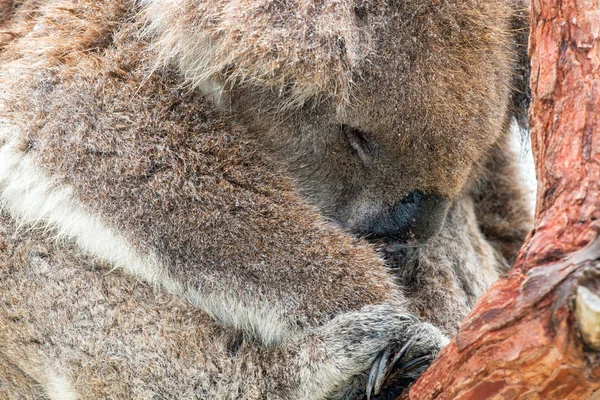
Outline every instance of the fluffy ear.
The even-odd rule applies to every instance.
[[[327,1],[308,0],[302,1],[210,0],[143,0],[144,9],[148,22],[147,32],[156,36],[156,45],[161,55],[159,62],[172,62],[178,66],[189,84],[194,87],[202,87],[209,81],[221,83],[229,82],[239,85],[250,85],[281,93],[285,103],[300,105],[308,99],[318,96],[332,97],[337,101],[346,101],[352,70],[365,56],[369,49],[369,32],[358,25],[354,2],[349,0]]]

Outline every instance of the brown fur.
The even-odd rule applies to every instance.
[[[81,399],[107,398],[120,399],[145,398],[261,398],[264,393],[276,393],[278,386],[294,385],[293,376],[285,376],[275,361],[279,358],[290,360],[290,348],[264,349],[215,324],[211,318],[184,301],[161,291],[156,291],[117,272],[106,275],[106,266],[78,254],[77,250],[68,244],[48,241],[41,232],[14,235],[15,227],[4,216],[0,221],[0,240],[3,250],[0,254],[0,304],[3,310],[0,328],[0,394],[7,393],[2,399],[35,399],[34,392],[52,391],[48,371],[67,379]],[[28,376],[37,376],[40,382],[35,382]],[[273,360],[271,366],[260,360]],[[50,398],[62,398],[56,393]]]
[[[394,2],[337,2],[335,7],[312,7],[313,14],[296,19],[296,2],[280,2],[278,7],[260,9],[262,18],[255,18],[257,12],[235,12],[239,8],[248,7],[248,1],[233,1],[232,12],[245,18],[242,22],[220,14],[221,2],[202,3],[208,9],[198,13],[183,9],[188,3],[174,1],[157,13],[156,29],[171,47],[161,42],[161,48],[174,49],[166,54],[178,60],[190,84],[202,85],[208,72],[213,82],[233,82],[222,101],[237,112],[267,146],[273,146],[311,201],[324,212],[350,230],[359,231],[405,196],[410,189],[439,194],[453,199],[459,197],[481,172],[489,149],[500,137],[510,117],[508,113],[513,53],[509,29],[512,2],[482,2],[474,1],[443,2],[433,7],[422,1],[403,2],[401,6]],[[286,65],[268,74],[270,85],[266,85],[262,69],[232,60],[223,66],[207,61],[216,67],[196,76],[196,66],[186,55],[197,61],[196,54],[206,52],[221,60],[221,51],[241,57],[279,40],[284,40],[282,52],[258,54],[261,65]],[[340,131],[341,124],[361,132],[372,145],[374,156],[367,163],[355,156]],[[264,25],[275,18],[286,32],[306,31],[305,42],[294,43],[296,36],[280,39],[276,30],[271,39]],[[342,42],[337,52],[319,42],[332,43],[312,31],[330,33]],[[344,34],[319,27],[323,20],[353,32]],[[209,36],[213,30],[220,32],[208,45],[195,32]],[[238,35],[250,38],[263,31],[258,42],[238,41]],[[299,103],[305,106],[281,109],[282,105]],[[294,58],[284,53],[287,48],[295,49]],[[334,93],[317,89],[335,87]],[[240,29],[228,29],[230,22]],[[334,78],[336,83],[325,83]]]
[[[44,400],[48,399],[45,395],[43,387],[20,368],[11,361],[12,357],[8,357],[1,353],[0,354],[0,398],[9,400],[16,399],[35,399]]]
[[[81,398],[181,397],[232,398],[348,397],[361,392],[370,366],[385,349],[398,349],[411,337],[418,338],[409,355],[437,353],[445,338],[431,325],[405,322],[408,311],[452,334],[477,297],[505,266],[486,238],[509,258],[528,226],[510,161],[501,145],[507,125],[511,67],[510,2],[445,2],[430,8],[418,0],[402,5],[373,2],[265,2],[231,1],[151,3],[143,14],[126,2],[58,1],[24,4],[30,18],[17,17],[5,26],[18,33],[3,49],[0,74],[0,117],[13,131],[0,139],[0,149],[15,145],[15,152],[53,182],[40,197],[70,186],[77,209],[96,217],[140,254],[153,255],[164,269],[151,284],[174,281],[199,311],[162,290],[156,291],[101,266],[128,268],[87,248],[83,239],[45,214],[32,218],[15,204],[0,171],[3,211],[25,226],[42,226],[65,239],[50,244],[39,231],[25,232],[3,216],[0,299],[6,306],[0,314],[0,371],[38,383],[49,393],[49,371],[66,377]],[[413,189],[443,194],[453,201],[440,234],[421,248],[385,254],[327,222],[295,189],[295,185],[323,212],[349,230],[366,224]],[[366,132],[379,149],[372,163],[363,168],[338,131],[342,123]],[[181,87],[216,88],[214,106],[202,94]],[[185,78],[183,83],[168,65],[174,62]],[[231,301],[235,312],[223,311]]]

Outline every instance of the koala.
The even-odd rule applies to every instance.
[[[530,218],[507,137],[527,91],[518,91],[516,26],[525,20],[516,1],[397,1],[109,0],[100,3],[90,0],[15,1],[0,23],[7,35],[0,52],[0,392],[10,398],[241,398],[312,399],[393,398],[432,361],[480,295],[506,268],[529,228]]]

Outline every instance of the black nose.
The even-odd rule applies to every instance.
[[[389,241],[410,245],[418,245],[425,242],[440,231],[445,219],[449,202],[447,198],[437,194],[426,194],[420,191],[416,190],[410,192],[400,201],[393,206],[390,212],[379,216],[372,227],[372,237]]]

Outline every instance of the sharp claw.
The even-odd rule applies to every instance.
[[[377,373],[374,388],[374,394],[377,395],[379,394],[387,376],[389,374],[389,370],[386,369],[390,355],[391,351],[389,348],[386,348],[382,355],[378,364]]]
[[[367,400],[370,400],[373,390],[375,382],[374,381],[377,373],[379,362],[376,360],[372,366],[369,375],[366,390],[366,394]]]
[[[431,355],[426,355],[414,359],[404,364],[399,368],[404,371],[405,371],[409,369],[420,365],[427,361],[431,361],[432,359]]]
[[[392,360],[388,363],[390,357],[391,351],[388,347],[381,353],[379,355],[374,362],[369,373],[366,389],[366,396],[367,400],[371,400],[372,395],[379,395],[384,384],[394,369],[401,358],[407,353],[410,348],[416,341],[416,337],[411,337],[394,356]],[[398,371],[406,371],[410,369],[421,365],[433,359],[433,357],[429,354],[409,361],[398,368]],[[411,315],[410,314],[410,318],[417,318]]]
[[[389,365],[386,375],[383,380],[385,381],[389,376],[391,372],[401,358],[405,355],[408,350],[416,340],[415,337],[413,337],[407,341],[394,357],[394,358]]]

